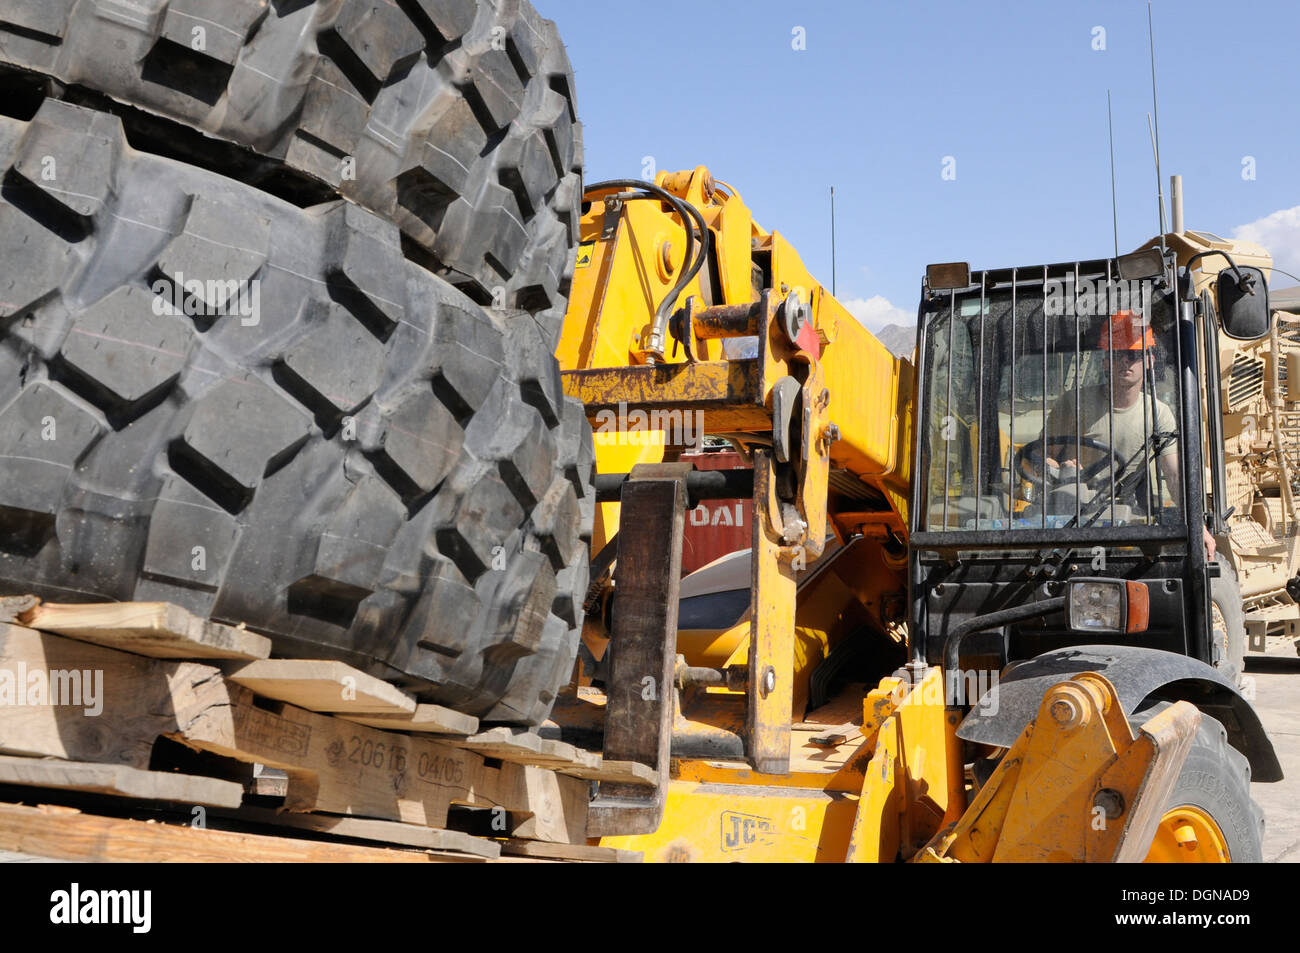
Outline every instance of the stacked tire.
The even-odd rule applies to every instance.
[[[0,0],[0,590],[58,601],[158,600],[267,633],[279,655],[340,658],[434,701],[496,723],[539,724],[571,674],[582,615],[593,504],[591,434],[581,405],[563,396],[554,354],[572,274],[583,156],[570,67],[553,25],[516,0]]]

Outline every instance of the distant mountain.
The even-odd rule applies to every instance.
[[[1270,305],[1273,310],[1287,311],[1293,313],[1300,314],[1300,286],[1279,289],[1270,289]]]
[[[915,326],[889,324],[873,334],[896,356],[910,358],[915,347],[917,330]]]

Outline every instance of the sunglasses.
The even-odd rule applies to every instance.
[[[1145,351],[1127,351],[1117,350],[1112,352],[1113,360],[1116,365],[1129,365],[1141,362],[1147,355]]]

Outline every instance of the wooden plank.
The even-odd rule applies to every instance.
[[[658,772],[648,765],[631,761],[606,761],[599,755],[553,739],[545,739],[524,729],[513,729],[501,727],[464,739],[448,739],[450,743],[502,761],[548,768],[561,773],[588,780],[653,787],[658,784]]]
[[[0,756],[0,783],[108,794],[130,798],[229,808],[239,807],[244,789],[237,783],[218,779],[165,772],[151,772],[119,764],[103,764],[5,756]]]
[[[643,859],[643,853],[639,851],[586,845],[564,845],[517,839],[510,839],[501,843],[502,853],[511,856],[602,863],[640,863]]]
[[[484,755],[513,763],[531,763],[520,759],[542,759],[541,748],[541,738],[534,733],[524,730],[505,728],[495,728],[463,739],[451,739],[451,743],[459,747],[468,749]]]
[[[265,697],[287,702],[312,711],[367,714],[382,713],[413,714],[416,709],[416,700],[393,685],[339,661],[269,660],[251,662],[229,672],[226,678]]]
[[[565,773],[584,779],[606,782],[655,787],[658,782],[658,774],[656,770],[647,765],[630,761],[607,761],[602,759],[592,768],[578,767],[565,770]]]
[[[47,697],[40,700],[14,698],[10,704],[0,705],[0,753],[54,757],[72,761],[121,764],[147,770],[157,737],[177,729],[172,680],[193,684],[189,694],[200,693],[217,705],[226,699],[220,689],[220,671],[209,664],[157,660],[18,626],[0,623],[0,690],[8,673],[15,690],[35,672],[65,674],[80,673],[81,699]]]
[[[599,760],[599,755],[576,748],[572,745],[551,739],[544,739],[529,730],[500,727],[463,739],[452,739],[451,743],[486,756],[513,763],[544,767],[571,773],[577,770],[594,770]]]
[[[20,615],[34,608],[40,604],[40,599],[32,595],[0,596],[0,622],[17,622]]]
[[[233,818],[330,834],[335,836],[377,841],[427,849],[458,852],[493,860],[501,855],[501,846],[496,842],[457,831],[436,829],[397,822],[345,816],[317,814],[300,814],[256,808],[246,808],[229,816]]]
[[[385,730],[468,736],[478,732],[478,719],[437,705],[419,703],[413,712],[396,714],[364,714],[340,713],[340,716],[357,723]]]
[[[454,862],[463,858],[405,849],[390,849],[341,844],[335,842],[223,831],[170,824],[103,817],[65,808],[0,804],[0,849],[43,858],[88,862],[296,862],[402,862],[409,863]]]
[[[271,643],[268,638],[246,630],[208,621],[172,604],[157,602],[94,604],[40,604],[19,614],[19,621],[32,628],[155,658],[177,658],[264,659],[270,655]]]
[[[61,863],[70,862],[52,858],[41,857],[29,854],[19,853],[10,851],[0,850],[0,864],[27,863]]]

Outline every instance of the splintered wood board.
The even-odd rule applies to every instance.
[[[543,739],[535,733],[526,730],[501,727],[488,730],[464,739],[448,739],[451,743],[482,755],[513,763],[552,768],[558,770],[570,768],[594,769],[599,760],[599,755],[576,748],[569,744],[549,739]]]
[[[29,611],[40,604],[40,599],[31,595],[20,595],[16,596],[6,596],[0,597],[0,622],[16,622],[21,614]]]
[[[243,787],[238,783],[212,778],[143,770],[120,764],[104,764],[6,756],[0,756],[0,783],[115,795],[122,797],[216,807],[235,808],[242,803]]]
[[[384,730],[467,736],[478,732],[478,719],[437,705],[420,703],[413,712],[397,714],[364,714],[340,713],[341,717],[357,723]]]
[[[655,787],[658,782],[657,772],[648,765],[632,761],[606,761],[602,759],[593,768],[577,767],[570,769],[563,769],[565,773],[584,779],[606,782],[630,784],[651,787]]]
[[[501,855],[501,847],[497,842],[458,831],[435,829],[397,822],[345,816],[314,814],[303,814],[248,808],[228,816],[284,827],[289,827],[339,836],[435,850],[458,852],[493,860]]]
[[[39,604],[19,614],[20,623],[28,627],[155,658],[265,659],[270,655],[271,641],[266,637],[243,629],[209,621],[169,603],[153,602],[94,604]]]
[[[510,839],[500,843],[502,853],[508,856],[601,863],[640,863],[643,859],[643,853],[639,851],[584,845],[564,845],[516,839]]]
[[[500,727],[463,739],[447,739],[448,743],[506,762],[546,768],[582,779],[633,784],[654,787],[658,780],[655,770],[641,763],[629,761],[604,761],[599,754],[583,750],[566,743],[544,738],[529,730]]]
[[[465,855],[446,855],[406,849],[386,849],[316,840],[231,832],[169,823],[156,823],[105,817],[60,807],[0,804],[0,851],[10,851],[41,858],[89,862],[401,862],[413,863],[464,862]]]
[[[387,682],[338,661],[276,660],[255,661],[232,670],[226,676],[228,680],[245,687],[262,696],[286,702],[311,711],[356,714],[413,714],[417,707],[413,698]]]

